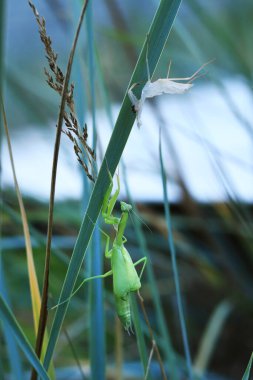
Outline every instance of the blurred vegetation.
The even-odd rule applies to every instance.
[[[221,204],[198,204],[192,197],[178,167],[178,183],[182,191],[182,199],[170,208],[184,311],[193,362],[197,366],[201,379],[236,379],[241,378],[251,355],[253,335],[252,328],[253,305],[252,292],[253,284],[252,205],[239,203],[233,196]],[[169,59],[173,59],[171,77],[186,76],[202,63],[212,58],[216,59],[210,81],[220,89],[231,110],[252,138],[252,125],[247,124],[247,116],[239,113],[229,94],[224,90],[222,79],[240,77],[252,92],[252,47],[253,31],[252,27],[253,7],[252,1],[246,0],[243,4],[224,0],[208,2],[191,0],[183,2],[154,77],[161,77],[166,73]],[[103,2],[96,0],[93,6],[93,15],[96,62],[95,67],[97,73],[94,86],[97,94],[96,103],[98,108],[107,107],[99,79],[103,76],[107,102],[121,102],[157,5],[159,1],[130,1],[125,3],[114,0]],[[19,6],[25,17],[16,20],[16,33],[21,33],[23,38],[32,42],[32,48],[14,55],[15,35],[10,32],[13,24],[14,0],[6,4],[6,30],[1,32],[7,37],[5,61],[5,97],[9,122],[15,132],[18,128],[34,123],[45,128],[52,119],[56,120],[58,109],[58,100],[45,84],[43,69],[45,62],[35,23],[26,3]],[[163,313],[170,335],[178,367],[182,363],[176,378],[184,378],[180,371],[185,369],[184,354],[170,256],[167,239],[167,229],[163,204],[145,204],[138,203],[136,207],[145,224],[140,227],[149,252]],[[1,252],[6,284],[14,313],[32,344],[34,337],[23,233],[17,200],[13,189],[7,188],[2,192],[1,229]],[[50,306],[56,305],[83,216],[83,200],[76,201],[69,199],[55,204],[49,302]],[[88,293],[85,286],[72,300],[63,328],[72,343],[71,344],[63,331],[55,356],[56,368],[67,367],[77,367],[76,355],[84,366],[84,372],[89,368],[89,310]],[[110,279],[104,281],[105,291],[106,353],[107,378],[117,378],[115,360],[120,354],[124,355],[124,379],[141,379],[142,373],[135,335],[129,336],[119,331],[114,311]],[[49,20],[48,29],[59,54],[61,65],[66,63],[76,19],[75,10],[66,2],[48,2],[40,12]],[[48,211],[48,205],[39,200],[25,197],[24,201],[31,230],[34,257],[40,286],[42,286]],[[149,319],[165,357],[160,327],[149,280],[145,274],[141,293],[144,299]],[[143,254],[136,230],[137,221],[134,216],[126,231],[128,249],[135,262]],[[79,49],[78,56],[83,58],[81,69],[82,75],[79,85],[90,88],[87,54],[88,44],[86,39]],[[1,329],[0,363],[4,368],[1,373],[9,372],[8,353]],[[93,100],[88,90],[83,104],[90,110]],[[68,378],[67,368],[56,377],[60,379]],[[144,332],[149,349],[150,344],[146,326]],[[87,378],[77,370],[76,378]],[[155,358],[154,378],[158,378]],[[123,354],[118,342],[123,339]],[[52,313],[49,312],[49,326],[52,322]],[[104,271],[110,269],[106,261]],[[78,77],[76,68],[72,77]]]

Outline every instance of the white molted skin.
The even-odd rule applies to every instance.
[[[131,86],[128,92],[128,95],[133,106],[136,112],[137,124],[139,128],[142,124],[141,119],[141,115],[144,103],[146,99],[158,96],[164,94],[182,94],[189,90],[193,85],[192,83],[180,83],[172,80],[168,78],[164,79],[159,79],[154,82],[148,81],[142,89],[141,98],[138,100],[131,90],[135,87],[135,84]]]

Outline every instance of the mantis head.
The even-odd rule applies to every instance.
[[[132,206],[131,205],[124,202],[120,202],[121,207],[121,211],[124,212],[130,212],[132,210]]]

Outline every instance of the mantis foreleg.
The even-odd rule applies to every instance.
[[[103,201],[102,210],[102,217],[103,217],[106,224],[109,224],[118,225],[120,219],[111,215],[116,202],[120,191],[120,185],[119,176],[117,176],[117,188],[114,194],[111,197],[111,194],[113,186],[113,180],[111,175],[109,171],[108,173],[111,181],[108,189],[106,193]]]

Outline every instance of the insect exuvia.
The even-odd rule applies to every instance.
[[[120,202],[121,208],[121,215],[119,218],[112,215],[113,210],[120,191],[120,184],[118,175],[117,177],[117,188],[114,194],[111,196],[113,185],[113,181],[110,173],[109,172],[110,182],[109,187],[104,197],[102,207],[102,216],[106,224],[113,225],[116,233],[111,249],[110,248],[110,236],[101,230],[106,238],[105,257],[111,260],[111,270],[104,274],[84,279],[75,291],[71,295],[70,297],[52,308],[52,309],[70,300],[73,296],[80,288],[86,282],[96,278],[104,278],[112,275],[113,279],[113,290],[117,314],[127,332],[131,331],[131,320],[130,297],[130,292],[134,292],[139,290],[141,286],[140,278],[141,278],[146,262],[146,256],[134,263],[133,262],[130,255],[125,246],[127,240],[124,236],[125,229],[127,225],[129,212],[133,209],[131,205],[124,202]],[[143,267],[139,276],[135,268],[139,263],[143,263]]]
[[[142,90],[140,99],[137,99],[133,92],[133,88],[139,83],[135,83],[128,89],[128,95],[132,104],[132,108],[136,114],[138,128],[142,125],[141,119],[141,115],[144,103],[146,99],[158,96],[164,94],[182,94],[189,90],[193,85],[191,82],[197,78],[199,73],[203,68],[205,66],[211,62],[208,62],[202,65],[192,76],[183,78],[169,78],[169,70],[166,78],[159,79],[151,83],[150,71],[149,70],[147,54],[146,55],[146,63],[148,76],[148,80],[144,86]],[[188,83],[180,83],[180,81],[185,81]]]

